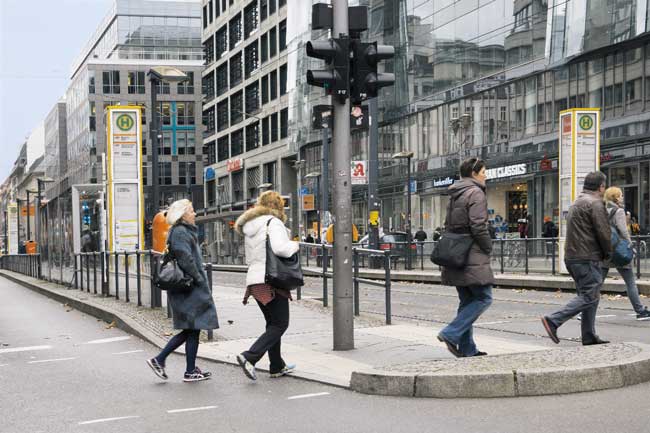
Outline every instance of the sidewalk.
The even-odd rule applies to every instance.
[[[291,303],[291,324],[283,340],[283,351],[286,361],[298,364],[294,376],[374,394],[441,397],[463,397],[531,395],[531,389],[540,394],[571,392],[618,387],[650,379],[650,347],[631,343],[586,348],[574,345],[548,350],[552,345],[548,339],[505,339],[479,333],[476,338],[480,346],[492,356],[482,358],[457,360],[435,339],[440,327],[409,324],[384,325],[380,321],[365,317],[355,318],[355,349],[350,351],[332,351],[332,310],[323,308],[312,300],[305,299]],[[134,304],[73,290],[6,271],[0,271],[1,275],[77,309],[118,325],[161,348],[172,333],[171,324],[164,311],[138,307]],[[247,348],[264,329],[264,321],[256,305],[241,305],[243,290],[215,285],[213,290],[221,327],[215,331],[215,341],[202,343],[198,354],[202,358],[236,365],[235,356]],[[517,372],[527,367],[536,374],[533,379],[543,385],[523,387],[520,378],[519,389],[527,389],[526,393],[516,392]],[[258,365],[259,370],[268,371],[266,356]]]

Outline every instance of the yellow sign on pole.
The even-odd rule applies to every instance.
[[[312,194],[306,194],[302,196],[303,200],[303,210],[306,211],[311,211],[315,210],[315,202],[314,195]]]

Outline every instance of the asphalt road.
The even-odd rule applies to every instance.
[[[204,362],[198,364],[214,373],[214,379],[189,385],[181,381],[185,359],[175,355],[168,360],[169,382],[160,382],[143,362],[157,351],[153,346],[93,318],[85,315],[0,278],[0,429],[3,433],[70,432],[301,432],[553,432],[588,431],[592,433],[606,432],[647,433],[648,425],[650,383],[623,389],[575,395],[504,399],[446,400],[398,398],[367,396],[332,387],[290,378],[274,380],[262,376],[256,384],[248,381],[237,367]]]

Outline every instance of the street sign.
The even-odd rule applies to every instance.
[[[417,180],[413,179],[411,179],[410,182],[410,192],[412,193],[416,193],[417,191]]]
[[[352,185],[360,185],[367,184],[367,161],[352,161],[351,174],[351,181]]]
[[[302,186],[300,190],[300,195],[304,195],[309,194],[309,187],[307,186]]]
[[[315,198],[313,194],[305,194],[302,196],[303,202],[303,211],[311,211],[315,210]]]

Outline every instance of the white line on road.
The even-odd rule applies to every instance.
[[[0,349],[0,354],[8,353],[21,352],[27,351],[44,350],[51,349],[52,347],[48,345],[43,345],[41,346],[36,346],[18,347],[12,348]]]
[[[44,363],[51,362],[57,362],[71,360],[78,359],[75,357],[69,357],[67,358],[49,359],[32,361],[28,361],[28,364]]]
[[[602,318],[617,317],[616,315],[597,315],[596,318]]]
[[[121,336],[119,337],[115,337],[102,339],[92,340],[85,343],[83,344],[100,344],[109,343],[127,340],[130,339],[130,336]]]
[[[322,392],[320,393],[316,393],[299,395],[288,397],[287,400],[291,400],[307,398],[322,396],[328,395],[331,393],[327,392]]]
[[[139,353],[144,352],[144,350],[132,350],[130,351],[126,351],[122,352],[112,353],[112,355],[122,355],[126,354]]]
[[[197,407],[191,408],[177,409],[167,410],[167,413],[171,414],[176,413],[188,412],[197,411],[209,410],[217,408],[217,406],[205,406],[203,407]]]
[[[78,425],[85,425],[99,423],[115,421],[129,419],[140,418],[140,416],[126,416],[122,417],[118,417],[99,419],[80,422],[79,421]]]
[[[0,364],[0,367],[8,366],[10,364]]]
[[[489,322],[475,323],[476,326],[487,325],[503,324],[507,323],[511,323],[511,321],[492,321],[494,322]]]

